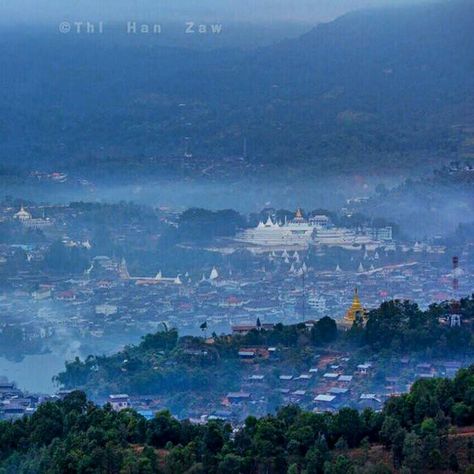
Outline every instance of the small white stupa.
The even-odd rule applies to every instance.
[[[217,267],[213,267],[210,274],[209,279],[210,280],[216,280],[219,276],[219,274],[216,268]]]

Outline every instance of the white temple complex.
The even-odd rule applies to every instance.
[[[48,227],[53,224],[53,220],[44,217],[42,218],[33,218],[32,214],[24,208],[23,204],[19,211],[13,215],[13,219],[19,221],[24,226],[30,228],[36,229],[40,229]]]
[[[251,246],[270,248],[273,250],[298,249],[306,249],[312,240],[315,229],[323,229],[329,225],[329,219],[325,216],[316,216],[308,220],[303,217],[300,209],[298,209],[292,221],[276,222],[269,216],[266,222],[260,222],[256,228],[248,229],[238,234],[235,239],[236,241],[248,244]]]
[[[277,222],[269,216],[266,222],[261,222],[254,228],[244,230],[236,236],[235,241],[246,244],[250,250],[257,252],[281,250],[279,251],[306,249],[311,245],[320,246],[336,246],[351,250],[358,250],[364,246],[369,250],[374,250],[384,242],[391,240],[391,228],[378,229],[366,228],[359,230],[334,227],[327,216],[320,215],[305,219],[299,209],[291,221]]]

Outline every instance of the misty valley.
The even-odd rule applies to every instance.
[[[115,203],[76,201],[55,204],[8,198],[2,202],[2,306],[4,315],[1,335],[4,372],[14,375],[18,366],[25,388],[53,387],[52,379],[64,366],[64,362],[79,357],[110,355],[127,345],[138,343],[143,335],[161,330],[163,326],[176,328],[180,335],[200,336],[204,323],[211,334],[229,334],[236,325],[254,324],[257,317],[264,324],[298,324],[327,316],[342,322],[357,287],[367,311],[389,300],[411,300],[424,310],[434,303],[470,295],[472,287],[472,258],[469,250],[472,225],[469,221],[452,226],[453,213],[436,211],[435,235],[427,234],[436,202],[455,202],[452,195],[470,187],[474,174],[468,165],[453,163],[428,178],[439,184],[437,194],[425,199],[418,197],[418,215],[425,213],[426,224],[420,229],[421,219],[413,226],[408,216],[415,211],[413,197],[403,206],[400,195],[419,194],[427,178],[389,188],[384,185],[359,188],[367,195],[347,197],[341,207],[290,210],[266,207],[257,212],[241,213],[235,210],[178,209],[171,207],[158,207],[121,200]],[[43,186],[68,188],[71,178],[66,174],[51,176],[40,174],[33,178],[30,190]],[[42,353],[46,362],[44,377],[31,378],[23,368]],[[452,258],[461,255],[457,275],[453,275]]]
[[[469,0],[353,0],[346,2],[213,0],[169,2],[5,0],[0,4],[0,437],[0,474],[369,474],[474,473],[474,27],[474,3]]]

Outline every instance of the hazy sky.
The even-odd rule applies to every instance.
[[[150,22],[168,20],[187,21],[206,20],[229,21],[233,20],[266,22],[279,21],[301,21],[314,23],[332,19],[348,11],[360,8],[389,5],[398,5],[408,3],[418,3],[424,0],[0,0],[0,21],[10,23],[24,22],[35,23],[65,20],[78,21],[105,21],[145,19]]]

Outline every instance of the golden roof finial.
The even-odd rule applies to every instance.
[[[344,315],[344,320],[347,322],[352,323],[355,321],[358,316],[362,316],[365,314],[365,310],[362,305],[359,298],[358,294],[358,290],[356,287],[354,290],[354,294],[353,301],[351,306],[347,311],[345,317]]]

